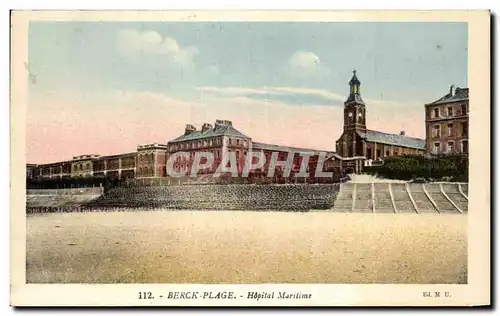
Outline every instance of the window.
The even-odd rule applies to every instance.
[[[462,136],[467,136],[468,134],[468,123],[466,122],[462,122],[461,125]]]
[[[237,138],[236,143],[239,147],[240,142],[239,138],[238,140]]]
[[[433,136],[436,137],[440,137],[440,126],[438,125],[434,125],[433,128]]]
[[[433,144],[435,145],[434,146],[433,153],[435,154],[439,154],[440,152],[440,144],[441,143],[437,142]]]
[[[447,125],[448,131],[448,136],[452,136],[452,131],[453,125],[454,124],[450,123]]]
[[[453,116],[453,109],[450,105],[447,109],[447,113],[449,117]]]
[[[390,156],[390,151],[386,151],[386,156]]]
[[[368,159],[372,159],[372,148],[367,148],[366,153],[366,158]]]
[[[232,142],[230,137],[228,140],[228,144],[230,144],[231,146]]]
[[[461,152],[464,153],[468,153],[468,140],[465,140],[461,142]]]
[[[462,104],[461,107],[461,113],[462,115],[466,115],[467,113],[467,108],[466,104]]]
[[[454,151],[454,142],[451,141],[447,143],[447,153],[453,153]]]
[[[435,118],[439,117],[439,108],[434,108],[434,116]]]
[[[244,146],[247,147],[247,140],[244,140]]]

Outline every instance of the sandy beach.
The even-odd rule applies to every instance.
[[[153,212],[131,212],[44,214],[29,215],[27,219],[27,283],[337,283],[467,283],[467,215],[409,214],[350,214],[327,212],[294,213],[278,212],[251,212],[157,211]]]

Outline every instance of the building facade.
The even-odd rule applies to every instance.
[[[210,152],[214,159],[210,166],[198,171],[198,174],[212,175],[217,172],[225,156],[234,154],[237,172],[241,176],[244,171],[244,167],[250,153],[255,152],[262,153],[266,163],[261,167],[249,170],[248,178],[252,181],[256,181],[271,178],[273,182],[297,182],[297,174],[300,170],[303,158],[302,153],[308,153],[309,157],[306,170],[311,176],[303,181],[318,182],[326,181],[326,179],[315,179],[314,175],[318,162],[322,162],[324,167],[322,171],[331,172],[338,176],[342,166],[340,157],[334,153],[312,149],[292,147],[255,142],[248,136],[238,130],[233,126],[231,121],[225,120],[216,120],[215,124],[204,123],[199,131],[191,124],[186,125],[184,134],[168,142],[168,156],[181,152],[186,154],[175,157],[173,165],[174,172],[188,175],[191,170],[196,158],[196,152]],[[270,166],[273,156],[280,162],[286,162],[289,158],[292,163],[290,174],[286,173],[285,167],[280,165]],[[207,164],[206,157],[201,157],[198,163]],[[253,157],[251,163],[256,164],[257,158]],[[321,154],[324,159],[320,161]]]
[[[351,80],[349,81],[350,91],[348,96],[344,104],[344,111],[343,115],[344,121],[343,132],[336,144],[336,152],[343,158],[345,167],[349,166],[354,171],[359,172],[363,165],[369,165],[372,161],[376,161],[388,157],[397,155],[418,154],[425,154],[425,140],[417,138],[406,136],[404,130],[397,134],[393,134],[367,129],[366,120],[366,105],[360,93],[360,87],[361,83],[354,70]]]
[[[207,167],[197,171],[197,175],[212,175],[216,173],[225,156],[235,153],[238,175],[242,175],[249,153],[260,152],[266,157],[266,165],[250,171],[249,179],[270,179],[274,182],[295,182],[303,164],[304,152],[309,156],[306,168],[310,178],[301,180],[314,183],[333,180],[314,178],[314,171],[320,162],[323,166],[323,172],[333,172],[336,179],[342,173],[360,172],[364,167],[388,157],[402,155],[456,153],[468,154],[468,88],[456,88],[452,86],[449,93],[434,102],[425,105],[426,117],[426,140],[407,136],[404,131],[394,134],[368,129],[366,119],[366,105],[360,93],[360,83],[355,70],[349,83],[350,91],[344,104],[343,117],[343,133],[335,143],[336,151],[331,152],[256,142],[233,126],[232,122],[227,120],[216,120],[214,125],[205,122],[198,131],[192,124],[187,124],[183,134],[169,141],[166,145],[158,143],[139,145],[136,151],[119,155],[103,156],[92,154],[76,156],[71,160],[46,164],[27,164],[26,177],[28,181],[83,179],[94,179],[98,181],[104,179],[120,180],[133,178],[140,179],[155,179],[168,178],[167,162],[171,156],[176,155],[172,165],[173,172],[185,174],[189,178],[194,162],[206,164],[206,157],[201,157],[201,161],[195,161],[197,153],[210,152],[214,161]],[[273,157],[281,162],[292,161],[292,166],[290,174],[279,164],[269,169]]]
[[[451,86],[448,94],[433,102],[425,105],[425,113],[426,135],[427,142],[426,145],[428,154],[438,155],[443,154],[468,154],[469,150],[468,138],[469,120],[469,89]]]
[[[306,169],[308,176],[301,176],[303,182],[330,182],[334,180],[338,180],[342,167],[341,157],[332,152],[320,151],[312,149],[291,147],[255,142],[248,136],[233,127],[232,122],[227,120],[216,120],[215,124],[204,123],[199,131],[192,124],[187,124],[183,134],[167,143],[167,145],[155,143],[137,146],[137,151],[118,155],[102,156],[91,154],[76,156],[71,160],[47,164],[27,164],[27,181],[69,180],[73,179],[94,180],[98,182],[102,180],[146,179],[158,179],[171,177],[167,169],[167,162],[171,156],[175,155],[172,165],[173,172],[189,177],[197,153],[210,152],[214,159],[211,165],[196,172],[197,177],[205,175],[214,175],[223,161],[224,155],[235,153],[238,175],[242,176],[249,152],[261,152],[266,159],[266,163],[260,168],[251,169],[248,176],[250,180],[257,180],[266,178],[278,183],[297,182],[297,174],[301,169],[303,157],[301,154],[306,153],[309,157]],[[285,173],[285,167],[279,164],[270,169],[271,157],[275,156],[279,162],[286,162],[291,155],[292,165],[290,174]],[[323,172],[333,172],[334,176],[329,179],[318,179],[313,176],[319,162],[323,164]],[[205,164],[207,159],[203,156],[198,163]],[[181,181],[171,180],[176,183]]]

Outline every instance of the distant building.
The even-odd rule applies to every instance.
[[[397,134],[393,134],[367,129],[366,122],[366,105],[360,94],[360,87],[361,83],[356,75],[354,70],[352,78],[349,82],[350,92],[348,97],[344,104],[344,124],[343,133],[336,143],[336,152],[346,161],[345,166],[349,165],[349,157],[352,161],[351,166],[356,172],[360,171],[365,160],[376,160],[395,155],[416,154],[425,154],[425,140],[417,138],[406,136],[404,130]]]
[[[433,102],[425,105],[427,153],[436,155],[441,154],[452,154],[457,153],[468,154],[469,150],[468,138],[469,122],[469,89],[456,87],[452,85],[448,94]]]

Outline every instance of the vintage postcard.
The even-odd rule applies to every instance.
[[[15,306],[482,306],[490,304],[490,17],[489,11],[168,11],[13,11],[11,21],[11,304]]]

